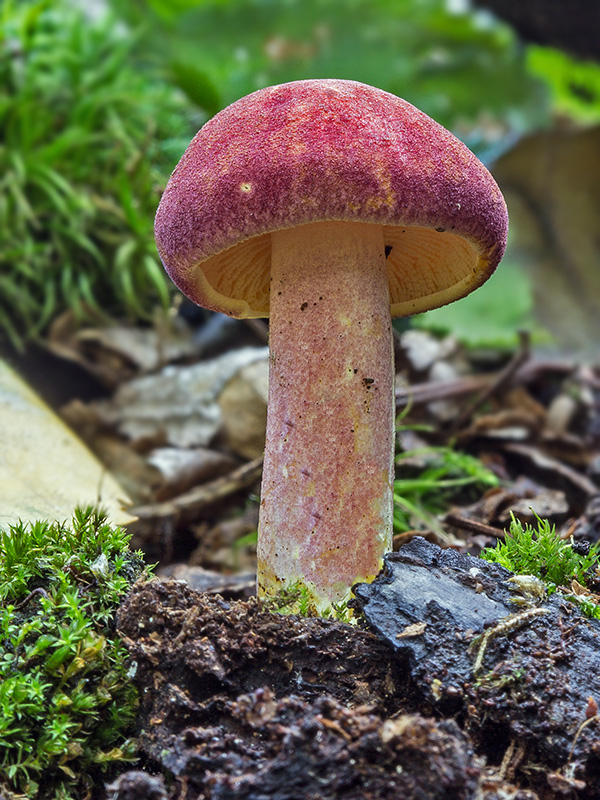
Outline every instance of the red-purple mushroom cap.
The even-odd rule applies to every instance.
[[[308,586],[319,608],[346,598],[353,582],[373,579],[391,542],[394,416],[391,318],[426,311],[465,296],[489,278],[504,252],[508,217],[503,197],[489,172],[457,138],[404,100],[373,87],[344,80],[307,80],[266,88],[237,101],[210,120],[193,139],[167,185],[156,216],[155,233],[161,259],[175,284],[198,305],[239,318],[270,317],[270,392],[258,546],[258,592],[271,595],[282,585],[298,580]]]
[[[489,172],[464,144],[436,122],[404,100],[376,88],[350,81],[336,80],[306,80],[266,88],[241,99],[217,114],[197,133],[171,177],[157,212],[155,230],[159,254],[173,282],[198,305],[243,319],[270,316],[270,235],[273,231],[328,220],[375,223],[384,226],[392,317],[415,314],[450,302],[470,293],[490,276],[503,255],[507,230],[507,214],[503,196]]]

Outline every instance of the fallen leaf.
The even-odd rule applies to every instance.
[[[51,411],[23,380],[4,363],[0,361],[0,478],[0,525],[7,526],[20,520],[29,521],[44,519],[59,521],[69,520],[76,505],[99,504],[107,513],[108,519],[115,524],[126,524],[134,519],[124,508],[130,502],[123,490],[111,475],[55,413]]]

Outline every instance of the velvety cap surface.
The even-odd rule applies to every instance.
[[[166,269],[177,286],[199,305],[238,317],[265,317],[269,315],[270,235],[271,231],[329,220],[381,224],[384,228],[393,317],[421,312],[464,296],[489,278],[504,252],[508,218],[503,197],[491,175],[463,143],[412,105],[395,96],[364,84],[338,80],[307,80],[267,88],[243,98],[217,114],[195,136],[169,180],[156,215],[155,232],[159,253]]]

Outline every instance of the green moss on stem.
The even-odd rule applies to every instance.
[[[299,580],[284,586],[275,596],[264,601],[264,606],[275,613],[290,614],[296,614],[303,617],[313,617],[330,618],[342,622],[353,624],[355,620],[347,602],[334,603],[323,609],[315,596],[314,590],[308,585]]]

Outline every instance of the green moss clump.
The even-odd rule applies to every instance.
[[[38,800],[71,800],[93,796],[93,787],[100,784],[101,776],[112,764],[135,759],[135,743],[130,737],[138,703],[137,692],[129,677],[132,666],[125,649],[113,632],[115,611],[133,583],[148,572],[140,553],[129,551],[129,536],[122,529],[111,527],[96,509],[77,509],[70,526],[45,521],[14,525],[0,533],[0,793],[8,797],[24,796]]]
[[[511,522],[509,531],[503,542],[499,542],[495,548],[489,548],[482,551],[481,557],[490,562],[498,563],[516,574],[533,575],[554,586],[570,587],[571,581],[575,578],[582,586],[587,586],[587,575],[598,562],[598,544],[592,545],[586,554],[580,554],[573,549],[571,542],[561,539],[556,532],[555,526],[551,526],[548,520],[537,518],[537,531],[529,524],[523,526],[521,522],[513,517]]]
[[[56,316],[69,308],[77,321],[113,318],[152,319],[156,306],[169,306],[168,281],[157,257],[153,237],[153,216],[173,163],[198,125],[191,123],[189,108],[177,91],[156,74],[136,62],[133,53],[136,36],[107,11],[97,17],[88,14],[84,4],[65,0],[5,0],[0,6],[0,241],[0,331],[19,348],[27,340],[41,336]]]
[[[480,556],[485,560],[500,564],[518,575],[532,575],[545,582],[548,593],[560,590],[565,598],[577,604],[586,616],[600,619],[600,607],[597,594],[592,593],[591,586],[595,589],[600,579],[599,546],[597,542],[580,552],[574,548],[572,540],[568,541],[561,539],[549,521],[537,517],[537,530],[528,524],[524,526],[513,516],[509,530],[503,542],[499,542],[496,547],[483,550]],[[589,594],[569,594],[574,580],[584,589],[588,590]]]

